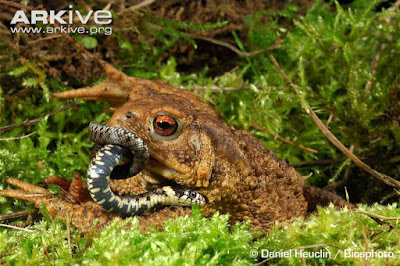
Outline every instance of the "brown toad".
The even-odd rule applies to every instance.
[[[119,106],[107,125],[124,128],[136,134],[146,143],[149,149],[150,159],[144,171],[129,179],[110,181],[113,191],[121,195],[137,195],[171,183],[196,190],[207,198],[207,203],[200,208],[205,216],[209,216],[216,212],[229,213],[232,222],[238,221],[251,220],[251,228],[267,232],[276,221],[284,224],[306,215],[308,202],[313,206],[320,201],[323,205],[332,200],[339,206],[348,204],[334,195],[309,186],[305,186],[303,178],[285,162],[278,160],[274,153],[268,150],[254,137],[247,131],[235,129],[224,122],[219,114],[193,94],[167,85],[158,81],[152,81],[129,77],[106,64],[108,79],[96,86],[53,94],[58,98],[84,98],[92,100],[108,100]],[[43,202],[51,216],[66,219],[70,214],[72,224],[84,232],[89,232],[91,225],[87,222],[99,218],[98,226],[102,227],[117,215],[106,212],[88,198],[79,178],[74,178],[73,182],[58,178],[50,178],[47,183],[56,183],[70,192],[62,198],[56,197],[44,189],[12,178],[6,181],[23,190],[3,190],[0,195],[27,200],[39,207]],[[190,209],[182,207],[168,207],[139,218],[144,228],[151,224],[160,225],[167,219],[190,213]],[[168,127],[163,127],[161,123],[167,123]]]

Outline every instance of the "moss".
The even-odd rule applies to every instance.
[[[399,264],[400,232],[398,221],[389,221],[381,225],[365,215],[344,210],[338,211],[331,206],[325,209],[321,208],[307,220],[299,220],[280,230],[277,225],[267,236],[259,238],[257,234],[248,231],[249,223],[230,227],[227,222],[229,216],[216,214],[210,220],[197,215],[193,217],[181,217],[167,223],[163,231],[139,232],[138,227],[138,220],[130,218],[122,224],[117,220],[93,238],[88,236],[84,237],[74,229],[69,237],[71,242],[69,247],[65,222],[49,222],[41,221],[27,228],[33,232],[14,231],[9,229],[0,231],[0,248],[5,251],[13,249],[10,255],[3,258],[7,263],[14,265],[31,264],[54,264],[115,265],[139,264],[166,265],[218,265],[222,264],[249,265],[261,260],[260,256],[263,249],[273,252],[285,251],[317,244],[315,248],[300,249],[304,252],[323,251],[330,254],[329,258],[314,259],[305,259],[305,263],[313,265],[360,264],[364,263],[366,259],[345,257],[344,250],[348,249],[353,252],[368,251],[393,252],[394,258],[368,258],[370,265],[380,265],[384,263],[391,265]],[[371,207],[362,206],[359,208],[385,216],[400,216],[400,210],[396,204],[385,206],[377,204]],[[269,263],[279,265],[296,265],[303,262],[292,250],[293,258],[277,258],[269,260]],[[259,253],[254,259],[249,252],[255,250]],[[127,230],[126,225],[131,226]]]
[[[315,265],[326,264],[330,265],[339,264],[361,264],[365,261],[364,258],[352,258],[345,254],[346,250],[353,252],[379,251],[393,252],[393,258],[373,258],[368,261],[373,265],[380,265],[384,263],[393,264],[398,263],[399,254],[398,249],[400,244],[398,240],[399,234],[398,222],[391,222],[380,225],[366,215],[352,212],[345,209],[341,211],[336,210],[331,206],[327,208],[319,208],[317,213],[308,218],[306,222],[299,220],[283,230],[276,230],[270,233],[273,237],[269,236],[257,242],[256,246],[260,248],[265,248],[271,251],[283,251],[293,249],[297,247],[305,247],[315,245],[319,245],[314,248],[308,248],[302,249],[306,252],[313,252],[322,250],[330,253],[330,259],[306,259],[307,264]],[[399,209],[396,204],[385,206],[376,204],[371,207],[359,206],[360,209],[367,210],[371,212],[385,216],[395,217],[399,217]],[[275,263],[284,265],[301,263],[301,259],[294,257],[287,259],[271,260]]]

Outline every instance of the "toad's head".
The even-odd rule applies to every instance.
[[[130,94],[129,101],[118,108],[107,125],[123,128],[132,132],[141,138],[148,145],[150,159],[145,168],[152,174],[175,182],[181,185],[189,187],[208,187],[217,160],[219,165],[229,165],[229,170],[245,171],[245,158],[237,143],[232,136],[231,129],[213,112],[208,112],[209,107],[202,102],[193,101],[193,95],[188,99],[184,93],[180,94],[170,93],[168,91],[160,92],[153,89],[148,86],[144,86]]]

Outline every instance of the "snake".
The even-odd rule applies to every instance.
[[[95,202],[103,208],[109,211],[127,216],[132,216],[141,214],[153,208],[171,205],[187,206],[198,205],[204,205],[206,201],[205,197],[196,191],[180,187],[164,186],[155,190],[133,197],[122,197],[114,193],[109,186],[109,179],[121,179],[136,175],[143,170],[149,158],[149,154],[147,146],[140,137],[129,131],[121,128],[105,125],[92,121],[89,125],[89,138],[97,144],[103,146],[98,147],[90,162],[87,173],[87,183],[90,195]],[[118,175],[114,169],[122,166],[129,166],[129,169],[122,174]]]

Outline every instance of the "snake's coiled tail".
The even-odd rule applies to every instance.
[[[202,195],[195,191],[179,188],[174,188],[166,186],[151,192],[146,193],[134,198],[128,197],[121,197],[113,193],[109,186],[109,181],[112,170],[130,155],[130,151],[120,146],[110,144],[105,146],[98,151],[96,155],[92,160],[89,166],[87,176],[87,182],[90,194],[93,200],[105,209],[111,211],[127,216],[131,216],[140,214],[154,207],[166,205],[178,205],[182,206],[201,205],[205,204],[205,199]]]
[[[89,127],[89,138],[94,142],[101,145],[112,144],[118,145],[123,147],[131,151],[133,155],[133,161],[129,174],[131,176],[138,174],[142,170],[143,170],[149,158],[149,154],[148,149],[146,145],[143,140],[131,132],[127,130],[121,128],[104,125],[96,122],[90,122]]]
[[[91,160],[87,174],[87,182],[89,191],[92,198],[95,202],[107,210],[127,216],[137,215],[157,206],[170,205],[188,206],[195,205],[202,205],[206,203],[206,199],[199,193],[188,189],[176,188],[168,186],[140,195],[134,198],[128,197],[120,197],[112,192],[109,185],[109,181],[112,171],[119,165],[124,164],[133,157],[133,172],[139,173],[144,167],[148,159],[148,152],[147,147],[143,141],[132,133],[124,129],[102,125],[98,123],[92,122],[89,127],[90,138],[95,142],[99,144],[107,144],[98,150]],[[138,159],[141,162],[135,164]]]

